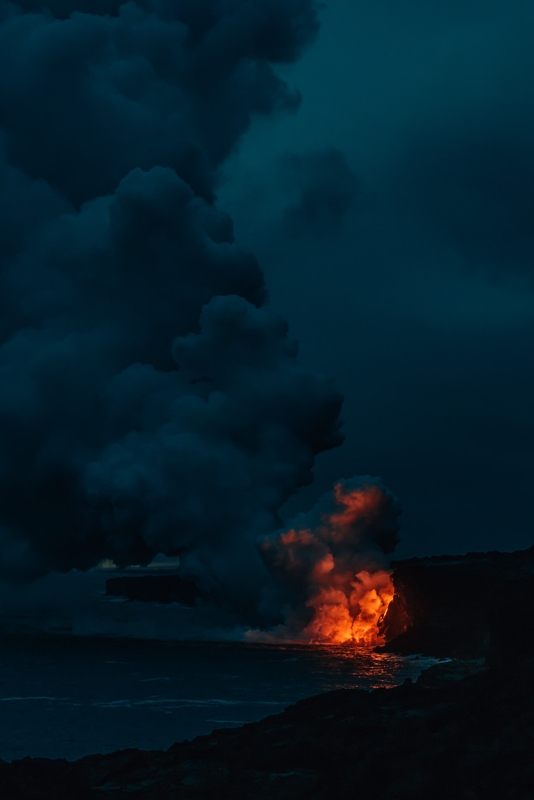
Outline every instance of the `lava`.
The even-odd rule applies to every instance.
[[[316,511],[298,518],[285,530],[264,538],[260,543],[260,552],[267,566],[287,588],[293,599],[287,606],[287,623],[279,629],[283,637],[314,644],[352,644],[368,647],[383,643],[380,625],[394,596],[391,574],[385,554],[391,552],[397,541],[399,504],[376,478],[357,483],[353,481],[340,481]]]
[[[314,611],[313,620],[304,628],[303,635],[312,643],[326,643],[339,644],[351,642],[357,645],[370,647],[383,643],[383,637],[379,631],[379,626],[394,595],[394,591],[390,571],[380,570],[373,573],[363,570],[356,574],[350,584],[352,590],[348,594],[344,589],[331,586],[324,586],[305,604]]]

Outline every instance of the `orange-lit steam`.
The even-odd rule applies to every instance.
[[[363,570],[356,574],[350,583],[352,590],[348,595],[344,590],[333,586],[322,586],[314,597],[307,602],[307,606],[314,609],[314,617],[302,632],[311,643],[343,643],[350,642],[362,646],[374,646],[382,643],[383,639],[379,633],[379,623],[383,618],[392,599],[394,592],[389,570],[380,570],[373,573]]]
[[[367,486],[347,492],[341,482],[334,486],[333,493],[335,501],[342,509],[324,518],[325,524],[331,537],[335,537],[335,540],[343,540],[360,521],[371,519],[380,515],[383,498],[383,493],[378,486]]]
[[[373,646],[383,642],[378,628],[395,593],[384,555],[395,547],[400,505],[376,478],[337,482],[328,498],[323,498],[318,509],[307,516],[303,515],[284,531],[264,539],[260,544],[260,551],[266,563],[286,585],[297,601],[290,604],[287,616],[289,625],[283,626],[282,635],[292,635],[300,641],[337,644],[351,642],[360,646]]]

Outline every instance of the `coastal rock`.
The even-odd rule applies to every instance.
[[[208,736],[174,745],[165,752],[122,751],[105,756],[90,756],[73,763],[30,758],[8,764],[0,761],[0,781],[2,800],[94,800],[98,798],[152,800],[320,800],[354,800],[355,795],[374,800],[448,800],[452,798],[490,800],[524,800],[534,795],[534,664],[527,659],[517,666],[512,681],[508,672],[465,662],[441,664],[423,674],[415,684],[408,680],[402,686],[370,692],[362,690],[340,690],[301,701],[279,715],[232,730],[220,730]]]
[[[487,657],[494,663],[534,655],[534,547],[525,550],[508,553],[494,552],[412,559],[393,563],[393,579],[395,595],[382,624],[387,643],[381,650],[403,654],[418,653],[438,657],[475,658]]]
[[[446,660],[423,672],[415,684],[408,680],[401,686],[373,691],[340,690],[301,701],[279,714],[254,723],[176,744],[166,751],[129,750],[85,757],[76,762],[26,758],[12,763],[0,762],[0,795],[3,800],[95,800],[104,797],[114,800],[316,800],[351,800],[360,795],[370,800],[526,800],[534,794],[534,550],[412,560],[396,563],[393,579],[397,593],[383,624],[389,650],[408,653],[421,652],[439,656],[464,655],[464,659]]]

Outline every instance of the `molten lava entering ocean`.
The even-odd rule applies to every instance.
[[[259,543],[260,552],[267,566],[285,588],[290,601],[286,604],[286,623],[276,630],[281,638],[316,644],[323,643],[339,644],[348,642],[367,647],[382,643],[380,624],[393,597],[394,592],[386,555],[392,551],[397,543],[398,519],[401,509],[399,502],[382,484],[379,479],[360,478],[337,482],[332,492],[324,497],[312,512],[300,515],[284,530],[263,538]]]
[[[303,629],[303,635],[311,643],[333,643],[338,644],[350,642],[362,646],[373,646],[384,643],[380,631],[380,624],[394,595],[394,590],[389,571],[381,570],[373,573],[363,570],[354,576],[350,583],[352,590],[348,595],[346,590],[329,586],[321,587],[317,594],[306,603],[314,612],[313,620]]]

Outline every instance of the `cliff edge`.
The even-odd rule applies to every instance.
[[[508,553],[494,552],[424,558],[414,558],[393,563],[393,579],[395,595],[380,626],[387,643],[381,650],[403,654],[419,653],[435,657],[486,658],[493,663],[534,654],[534,546],[526,550]]]

